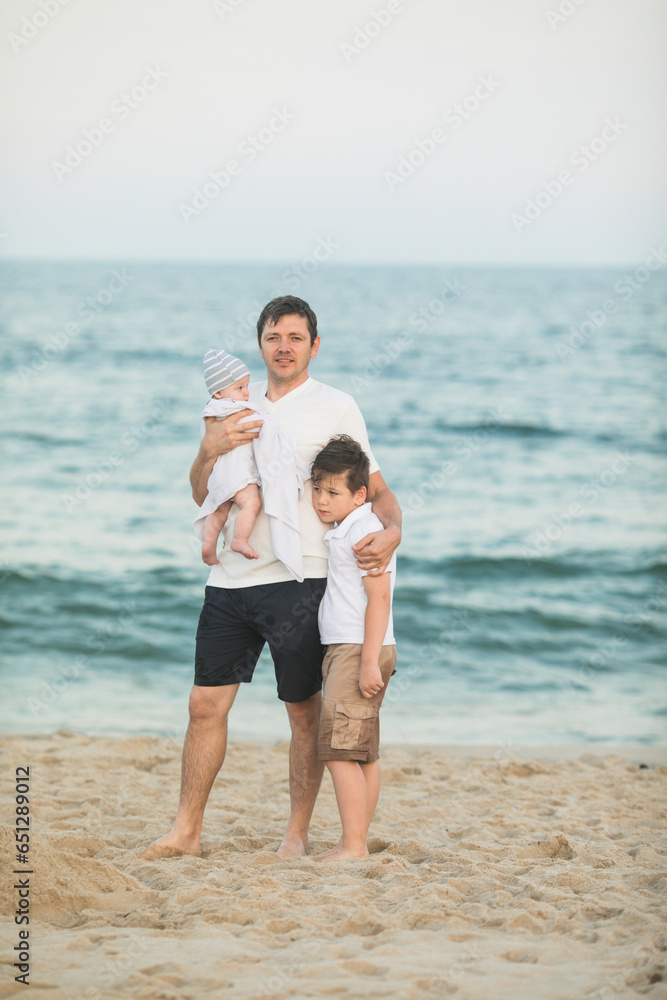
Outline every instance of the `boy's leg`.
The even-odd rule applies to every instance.
[[[366,817],[367,821],[366,832],[366,838],[376,808],[379,797],[380,783],[380,776],[379,761],[375,761],[367,764],[359,762],[359,765],[366,781],[367,795],[367,812]],[[315,860],[335,860],[338,858],[344,842],[344,837],[342,834],[339,841],[335,847],[316,856]]]
[[[316,856],[314,860],[324,860],[331,861],[367,857],[366,835],[368,827],[369,796],[367,782],[360,763],[353,760],[333,760],[325,762],[332,778],[343,829],[343,834],[340,842],[335,848]]]
[[[355,857],[364,857],[368,854],[366,842],[367,833],[378,802],[380,786],[380,770],[377,758],[379,739],[379,721],[369,742],[364,744],[363,749],[376,759],[369,762],[330,760],[326,762],[331,773],[343,824],[343,835],[337,846],[316,856],[316,860],[332,861]],[[331,708],[338,701],[355,703],[359,706],[374,707],[379,712],[396,660],[396,647],[383,647],[379,658],[383,688],[370,699],[364,698],[358,688],[361,645],[341,644],[330,646],[328,656],[332,656],[333,663],[327,658],[325,664],[324,706],[320,738],[320,755],[326,754],[328,746],[333,749],[333,718]],[[353,794],[340,796],[337,771],[349,763],[355,766],[364,783],[365,794],[363,850],[351,846],[356,835],[354,823],[359,824],[360,816],[358,811],[347,830],[342,808],[352,809],[354,798]],[[343,784],[341,790],[345,793],[345,785],[349,773],[352,781],[358,782],[354,772],[341,771]],[[354,748],[338,744],[336,748],[352,750]],[[356,788],[360,799],[361,786],[357,783]]]
[[[207,565],[215,565],[219,563],[217,556],[217,545],[220,534],[227,520],[232,502],[231,500],[220,505],[217,510],[208,515],[204,520],[203,531],[202,558]]]
[[[240,509],[235,519],[233,540],[230,545],[231,549],[242,554],[249,559],[255,559],[259,558],[250,545],[249,538],[255,524],[257,516],[261,508],[261,499],[258,486],[253,483],[245,487],[236,494],[233,499]]]
[[[365,778],[367,789],[367,825],[366,832],[368,832],[377,804],[379,798],[380,784],[380,770],[379,761],[375,761],[370,763],[361,763],[360,766]]]

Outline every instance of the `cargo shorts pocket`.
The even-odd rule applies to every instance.
[[[378,712],[378,707],[358,705],[344,702],[336,702],[331,742],[332,749],[343,750],[367,750],[373,733]]]

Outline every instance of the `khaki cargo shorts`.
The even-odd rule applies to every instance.
[[[396,672],[395,666],[397,657],[395,645],[382,646],[379,664],[385,686],[371,698],[365,698],[359,688],[359,679],[362,644],[328,644],[322,667],[324,689],[319,731],[319,757],[320,761],[337,760],[354,760],[364,763],[371,763],[379,759],[379,709],[382,703],[390,677]]]

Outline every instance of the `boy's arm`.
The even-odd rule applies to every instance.
[[[238,422],[245,416],[252,416],[254,410],[244,409],[222,420],[218,420],[214,417],[205,417],[206,429],[197,456],[190,470],[190,482],[194,501],[201,506],[206,498],[208,491],[207,487],[209,476],[218,457],[243,444],[248,443],[257,436],[262,425],[261,420],[244,423],[244,429],[238,429]],[[247,433],[250,429],[254,433]]]
[[[385,481],[379,470],[370,475],[367,499],[372,502],[372,510],[383,524],[384,530],[368,534],[352,547],[357,557],[357,564],[360,569],[371,571],[378,576],[384,572],[401,540],[401,511],[396,497]]]
[[[388,626],[391,606],[390,572],[381,575],[363,576],[362,581],[368,600],[364,624],[364,640],[362,648],[359,686],[364,697],[370,698],[384,687],[380,673],[379,658]]]

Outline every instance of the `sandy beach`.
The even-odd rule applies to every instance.
[[[31,767],[31,986],[46,1000],[250,998],[459,998],[463,1000],[621,1000],[626,997],[667,998],[667,794],[666,748],[383,747],[383,791],[372,829],[369,860],[331,864],[280,859],[275,855],[288,809],[287,745],[231,744],[224,769],[214,787],[205,819],[202,856],[146,863],[137,853],[171,826],[179,782],[180,742],[155,738],[96,738],[63,731],[53,735],[3,739],[2,836],[5,857],[14,865],[14,768]],[[2,887],[2,998],[23,992],[14,981],[16,892],[6,864]],[[326,774],[312,825],[311,852],[332,846],[338,837],[338,818],[330,780]]]

